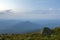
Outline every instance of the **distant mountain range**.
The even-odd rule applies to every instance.
[[[14,20],[0,20],[0,33],[25,33],[35,31],[42,29],[43,27],[47,27],[51,28],[58,27],[60,26],[60,20],[45,20],[33,21],[26,21]]]
[[[10,22],[6,21],[2,23],[2,22],[0,22],[0,33],[25,33],[25,32],[31,32],[31,31],[37,30],[41,28],[40,25],[33,23],[29,21],[26,21],[27,22],[9,21]],[[4,28],[6,28],[4,29]],[[4,25],[4,26],[3,25]],[[3,26],[3,27],[2,27]],[[2,29],[1,28],[2,28]]]

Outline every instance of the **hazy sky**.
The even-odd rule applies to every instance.
[[[59,16],[60,18],[60,0],[0,0],[0,11],[7,10],[11,9],[19,13],[9,13],[11,14],[3,13],[5,14],[0,14],[0,19],[60,19]]]

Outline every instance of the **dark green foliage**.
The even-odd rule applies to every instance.
[[[44,28],[42,31],[42,36],[46,36],[50,37],[50,36],[53,32],[53,30],[49,29],[51,28],[45,27]]]
[[[55,27],[52,31],[50,28],[45,27],[42,31],[42,35],[40,32],[36,32],[25,34],[1,34],[0,36],[0,40],[60,40],[60,27],[56,28]]]
[[[56,35],[60,34],[60,27],[56,27],[54,30],[54,34]]]

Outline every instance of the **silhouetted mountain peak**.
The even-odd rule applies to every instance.
[[[25,24],[33,24],[33,23],[29,21],[26,21],[21,23]]]
[[[26,21],[25,23],[32,23],[30,21]]]

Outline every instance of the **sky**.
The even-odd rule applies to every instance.
[[[60,0],[0,0],[0,19],[30,19],[28,20],[32,19],[30,20],[35,19],[60,19],[59,16],[60,18]],[[12,12],[14,13],[4,13],[6,10],[14,10]],[[3,14],[2,12],[3,11]]]

